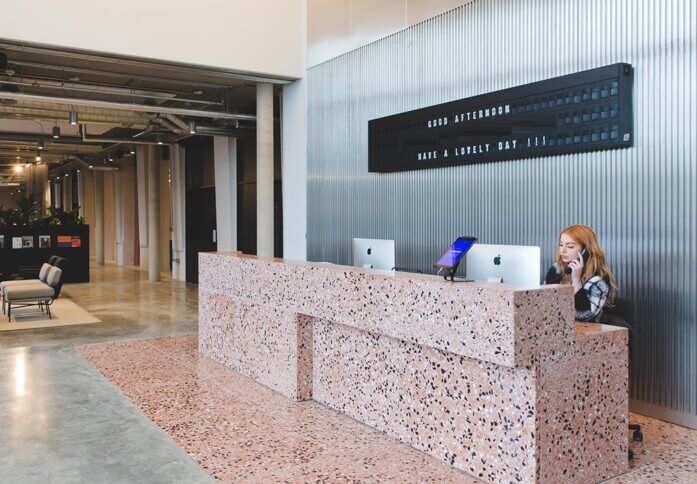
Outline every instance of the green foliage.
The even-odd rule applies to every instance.
[[[0,205],[0,226],[19,226],[29,228],[37,228],[51,226],[69,226],[82,225],[86,224],[86,220],[79,215],[79,210],[77,209],[67,212],[54,207],[49,207],[45,216],[41,217],[40,210],[40,205],[35,197],[31,196],[18,200],[18,208],[12,209],[6,209]]]
[[[19,216],[19,209],[6,209],[0,205],[0,226],[15,226],[20,224],[21,220]]]
[[[18,207],[17,211],[18,211],[19,224],[17,225],[27,226],[36,219],[39,213],[39,209],[40,207],[35,196],[28,196],[20,199],[17,203]]]

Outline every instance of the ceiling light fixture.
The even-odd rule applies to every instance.
[[[41,153],[38,151],[37,151],[35,159],[37,162],[41,162]]]
[[[156,134],[156,141],[158,145],[162,145],[164,144],[163,139],[161,134]]]
[[[77,125],[78,123],[78,114],[76,111],[72,111],[72,109],[69,113],[69,123],[72,125]]]
[[[39,138],[38,143],[38,148],[39,150],[43,150],[45,147],[44,143],[44,139],[43,138]]]
[[[19,164],[16,164],[14,167],[14,171],[17,173],[21,173],[23,170],[23,166]]]
[[[136,151],[135,144],[131,144],[129,150],[131,155],[135,155],[136,153]]]
[[[60,138],[60,134],[61,134],[59,126],[54,126],[52,132],[52,136],[55,140],[56,139]]]
[[[196,134],[196,125],[195,121],[189,121],[188,126],[189,124],[189,133],[192,134]]]

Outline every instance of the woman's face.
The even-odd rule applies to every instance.
[[[563,262],[567,264],[578,257],[582,247],[573,240],[570,236],[566,234],[562,234],[559,241],[559,250],[560,256]]]

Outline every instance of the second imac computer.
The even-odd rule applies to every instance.
[[[353,266],[360,267],[387,270],[393,270],[395,267],[395,244],[393,240],[370,239],[354,238],[352,240]]]
[[[466,254],[466,275],[468,279],[479,281],[501,282],[523,287],[535,287],[540,285],[540,270],[541,260],[540,247],[534,246],[492,245],[476,244]]]

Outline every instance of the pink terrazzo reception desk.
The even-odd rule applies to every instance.
[[[199,351],[204,355],[294,400],[316,400],[488,482],[597,482],[625,472],[627,465],[627,330],[595,324],[575,324],[571,287],[548,286],[526,290],[500,284],[447,282],[434,276],[376,271],[351,267],[260,258],[234,253],[201,253],[199,260]]]

